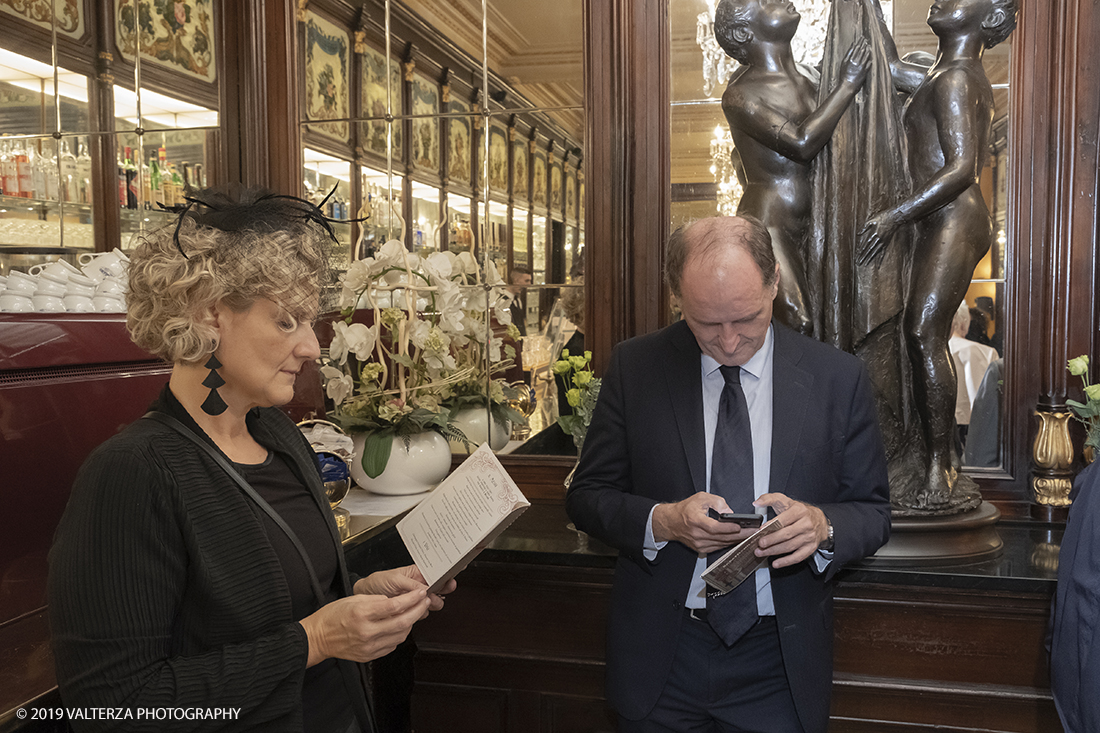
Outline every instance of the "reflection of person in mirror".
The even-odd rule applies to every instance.
[[[732,75],[721,102],[741,163],[739,174],[745,187],[737,213],[758,218],[768,229],[783,276],[776,302],[776,315],[782,323],[809,336],[814,325],[807,305],[807,284],[803,250],[810,223],[812,199],[811,163],[829,140],[836,125],[868,75],[870,51],[865,40],[859,40],[849,49],[839,83],[819,106],[815,80],[796,64],[790,44],[801,18],[792,4],[757,0],[722,0],[715,9],[714,36],[724,51],[743,65]]]
[[[532,284],[532,272],[528,267],[516,266],[511,270],[507,289],[512,296],[512,302],[510,308],[512,316],[512,321],[522,337],[526,335],[526,288]]]
[[[900,226],[915,225],[909,293],[904,317],[909,355],[914,374],[914,401],[928,451],[928,485],[917,498],[918,505],[931,509],[950,505],[959,474],[952,457],[952,426],[956,394],[947,342],[952,317],[969,286],[976,265],[992,245],[992,221],[979,185],[979,176],[986,164],[994,109],[993,92],[981,61],[985,50],[1005,40],[1016,26],[1017,0],[940,0],[931,6],[927,22],[940,41],[932,68],[902,62],[890,41],[887,49],[896,88],[912,94],[903,112],[908,144],[908,160],[915,191],[900,202],[872,216],[860,234],[859,265],[869,265],[878,259]]]
[[[953,318],[951,335],[948,345],[955,367],[957,386],[957,397],[955,415],[960,447],[965,445],[973,407],[981,384],[990,364],[998,358],[995,350],[989,347],[966,338],[970,325],[970,309],[965,300],[960,305]]]
[[[58,686],[66,705],[84,708],[225,707],[237,710],[233,724],[204,726],[206,730],[372,731],[371,715],[359,665],[387,654],[406,639],[414,623],[442,605],[415,565],[359,576],[349,571],[314,452],[296,425],[278,408],[292,400],[297,373],[321,354],[312,323],[327,308],[322,299],[330,276],[331,230],[320,211],[305,201],[258,190],[237,188],[198,192],[177,225],[153,230],[130,255],[127,327],[136,344],[173,365],[170,378],[148,414],[100,445],[80,468],[50,553],[48,608]],[[152,730],[139,718],[106,726],[73,720],[74,730]]]

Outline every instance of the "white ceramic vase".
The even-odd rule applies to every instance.
[[[499,451],[507,445],[511,434],[511,422],[492,419],[490,428],[490,413],[485,407],[474,407],[461,410],[450,420],[450,424],[463,432],[469,442],[472,451],[487,441],[494,451]],[[449,438],[452,452],[457,453],[467,453],[466,447],[462,441],[455,438]]]
[[[355,456],[351,463],[351,475],[359,486],[373,493],[388,495],[406,495],[426,492],[431,490],[446,477],[451,465],[451,452],[447,440],[435,430],[408,436],[408,447],[403,436],[394,436],[390,456],[385,469],[377,478],[371,479],[362,468],[361,457],[367,435],[361,433],[353,436]]]

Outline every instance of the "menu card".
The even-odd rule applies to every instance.
[[[767,563],[767,558],[759,558],[755,555],[760,539],[783,527],[778,516],[763,525],[755,532],[712,563],[702,573],[703,580],[720,595],[730,592],[748,578],[758,569]]]
[[[412,558],[428,583],[430,592],[436,592],[449,580],[454,577],[488,545],[506,529],[530,505],[487,444],[483,444],[407,515],[397,525],[397,529]]]

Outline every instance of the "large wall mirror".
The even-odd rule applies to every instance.
[[[358,259],[379,255],[386,242],[399,239],[407,251],[425,258],[442,251],[473,258],[479,265],[478,283],[467,273],[464,290],[472,296],[482,287],[488,298],[480,328],[515,352],[514,366],[491,377],[505,380],[517,391],[509,406],[527,413],[528,426],[503,434],[495,427],[485,435],[500,453],[575,455],[572,441],[557,425],[557,417],[571,413],[567,392],[551,370],[563,351],[584,352],[584,130],[583,21],[581,0],[549,4],[532,0],[433,0],[330,2],[315,0],[302,5],[298,15],[303,192],[340,219],[337,264],[345,269]],[[484,413],[460,425],[477,443],[485,431]],[[503,303],[515,328],[509,334],[498,316]],[[498,390],[487,382],[480,393],[500,396]]]
[[[720,100],[737,62],[727,56],[714,40],[712,24],[716,0],[669,0],[670,51],[671,228],[701,217],[735,213],[741,192],[735,165],[736,153]],[[993,88],[996,106],[987,165],[981,173],[981,188],[994,221],[994,243],[975,269],[966,298],[970,319],[968,338],[985,345],[980,364],[957,364],[961,386],[957,414],[960,423],[970,423],[960,434],[964,468],[973,473],[1000,474],[1005,470],[1006,441],[1003,414],[1003,385],[1011,377],[1003,367],[1006,315],[1009,311],[1006,269],[1012,267],[1007,210],[1010,60],[1015,36],[1007,41],[985,52],[984,65]],[[930,61],[937,51],[937,39],[926,23],[931,0],[882,0],[882,6],[900,56]],[[801,19],[791,48],[798,63],[817,68],[823,56],[829,15],[833,3],[828,0],[795,0]]]

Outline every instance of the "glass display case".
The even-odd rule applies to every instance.
[[[339,244],[334,246],[332,254],[332,265],[339,270],[345,269],[350,265],[352,256],[352,228],[349,219],[355,218],[350,210],[352,197],[351,192],[351,163],[306,147],[303,151],[303,185],[304,197],[321,208],[326,217],[330,219]]]
[[[488,226],[482,241],[486,243],[486,253],[489,260],[494,263],[502,279],[506,279],[508,275],[506,271],[509,246],[508,233],[508,207],[504,204],[496,202],[487,203],[488,213],[485,219]],[[481,210],[485,211],[485,204]]]
[[[356,218],[366,218],[365,222],[360,223],[360,235],[356,249],[356,256],[361,259],[372,255],[377,248],[390,239],[397,238],[402,235],[404,229],[402,217],[402,178],[397,175],[390,176],[384,172],[365,167],[360,167],[362,205]]]
[[[416,182],[411,182],[412,223],[412,250],[426,255],[446,247],[440,214],[441,193],[439,188]]]
[[[448,237],[448,247],[451,252],[457,254],[463,251],[472,251],[474,242],[471,224],[471,211],[472,203],[470,198],[454,194],[447,194]]]
[[[86,75],[0,47],[0,274],[60,258],[75,264],[80,253],[129,246],[134,236],[167,223],[176,215],[169,209],[185,204],[186,192],[206,186],[208,163],[217,140],[218,111],[144,88],[94,84]],[[114,118],[104,130],[90,113],[90,96],[96,94],[100,105],[113,107]]]
[[[529,212],[522,209],[513,209],[512,221],[513,225],[513,235],[512,258],[513,267],[530,267],[529,254]]]
[[[535,214],[532,221],[532,260],[531,264],[533,284],[546,284],[547,240],[547,217]]]

